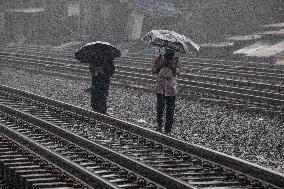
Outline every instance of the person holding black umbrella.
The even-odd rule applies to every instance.
[[[165,55],[161,55],[154,60],[152,66],[152,70],[153,74],[157,75],[156,85],[155,90],[156,90],[157,102],[157,131],[162,131],[163,125],[163,116],[165,108],[166,110],[166,120],[164,129],[166,134],[170,134],[174,121],[174,116],[176,97],[177,92],[176,87],[176,83],[177,77],[180,73],[180,68],[181,70],[180,63],[178,57],[174,57],[176,52],[170,49],[166,49]]]
[[[98,56],[95,58],[93,58],[91,62],[89,67],[92,77],[91,99],[91,103],[92,109],[96,112],[104,114],[107,114],[107,100],[109,92],[110,79],[114,73],[115,72],[114,59],[112,56],[108,56],[104,55],[105,56]]]
[[[110,80],[115,71],[114,59],[121,56],[121,51],[116,47],[107,42],[96,41],[94,42],[88,43],[75,52],[75,59],[76,59],[83,63],[88,63],[90,64],[89,68],[91,73],[92,78],[91,97],[91,106],[94,111],[100,113],[108,115],[107,110],[107,101],[109,90]]]

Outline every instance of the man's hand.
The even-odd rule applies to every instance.
[[[99,73],[103,73],[103,66],[102,65],[98,65],[97,64],[96,69]]]

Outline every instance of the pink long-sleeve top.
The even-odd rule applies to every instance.
[[[162,55],[161,55],[155,59],[152,64],[152,73],[156,75],[157,75],[156,81],[155,92],[159,94],[163,94],[166,96],[176,96],[177,92],[176,86],[177,84],[177,77],[178,75],[179,77],[181,68],[179,59],[175,57],[174,58],[173,60],[169,61],[165,61]],[[163,77],[159,75],[159,73],[163,67],[165,67],[169,68],[172,72],[172,77]],[[167,64],[167,66],[164,65]]]

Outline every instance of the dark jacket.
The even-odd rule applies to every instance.
[[[108,79],[113,75],[115,71],[114,60],[112,59],[104,59],[96,58],[98,59],[94,59],[91,63],[90,61],[90,67],[89,67],[92,77],[102,77]]]

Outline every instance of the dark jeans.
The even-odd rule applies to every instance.
[[[91,105],[93,110],[97,112],[105,114],[107,111],[107,100],[109,92],[108,92],[109,90],[110,78],[98,76],[94,76],[93,78],[92,76],[92,82],[91,101]]]
[[[165,108],[166,108],[166,116],[165,131],[166,133],[170,133],[173,125],[174,119],[175,103],[176,97],[174,96],[166,96],[161,94],[157,94],[157,118],[158,130],[161,131],[163,122],[163,120],[162,120]]]

